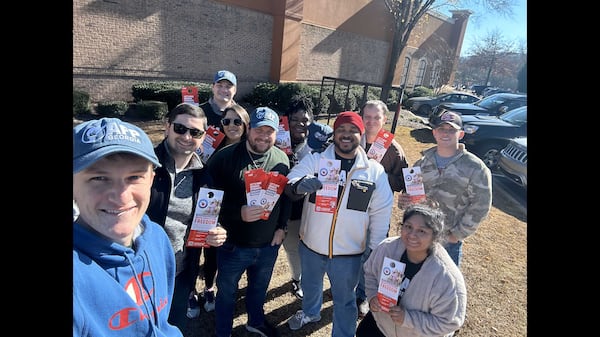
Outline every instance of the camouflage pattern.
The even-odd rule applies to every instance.
[[[446,214],[444,227],[461,241],[475,232],[480,223],[488,216],[492,203],[492,183],[491,172],[479,158],[466,150],[464,144],[459,143],[460,153],[448,163],[445,169],[438,169],[435,158],[436,147],[423,151],[423,157],[416,161],[414,166],[420,166],[422,171],[424,188],[428,199],[437,201],[442,211]]]

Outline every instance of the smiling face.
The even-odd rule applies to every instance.
[[[227,138],[228,144],[238,142],[243,135],[245,130],[245,126],[244,122],[240,116],[232,108],[228,108],[225,115],[222,119],[226,119],[230,122],[228,125],[224,125],[223,120],[221,125],[225,134]]]
[[[174,157],[191,155],[194,151],[200,147],[204,139],[205,135],[199,138],[192,137],[189,130],[182,134],[175,133],[175,124],[179,124],[189,129],[196,129],[205,132],[205,124],[202,119],[185,114],[181,114],[176,116],[172,123],[166,122],[165,127],[165,134],[170,153]]]
[[[130,247],[135,228],[139,225],[141,220],[149,205],[151,187],[155,173],[152,165],[148,160],[136,155],[125,153],[118,153],[100,159],[87,168],[73,175],[73,197],[79,209],[80,214],[77,222],[92,229],[110,240]]]
[[[455,128],[447,123],[444,123],[439,126],[433,129],[432,132],[438,146],[444,148],[456,148],[460,139],[462,139],[464,135],[464,131]]]
[[[312,121],[309,114],[304,110],[300,109],[289,115],[289,121],[290,135],[293,143],[296,144],[300,143],[307,137],[308,133],[308,126]]]
[[[351,123],[343,123],[338,126],[334,131],[333,141],[335,145],[335,150],[337,154],[344,158],[351,159],[356,156],[356,151],[360,143],[361,133],[357,126]]]
[[[424,258],[427,255],[429,250],[433,243],[433,231],[426,225],[424,216],[420,214],[416,213],[405,220],[401,227],[401,239],[406,247],[407,253],[410,256],[420,257]]]
[[[383,127],[386,121],[386,116],[383,110],[379,106],[375,105],[366,105],[363,110],[363,114],[362,118],[365,126],[365,133],[368,137],[373,136],[374,138],[377,134]]]
[[[248,134],[247,138],[247,142],[252,152],[259,154],[267,152],[275,144],[276,138],[276,130],[269,126],[264,125],[259,127],[254,128],[250,128]]]
[[[231,103],[236,93],[237,87],[227,80],[220,80],[212,85],[212,89],[213,99],[220,105],[224,106]]]

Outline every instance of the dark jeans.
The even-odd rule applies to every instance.
[[[268,287],[270,282],[280,245],[271,246],[270,243],[263,247],[257,248],[248,248],[236,246],[230,243],[226,243],[217,249],[217,267],[218,271],[216,279],[217,289],[215,308],[215,328],[217,337],[229,337],[232,331],[233,319],[239,282],[243,273],[246,272],[247,282],[245,304],[248,317],[247,321],[248,325],[255,327],[262,325],[264,321],[264,304]]]
[[[217,271],[217,247],[209,247],[207,248],[203,248],[204,256],[204,260],[203,271],[206,290],[212,288],[214,284]]]
[[[177,326],[181,331],[187,323],[188,319],[186,315],[188,304],[189,294],[195,287],[196,282],[199,270],[199,263],[200,249],[195,248],[187,249],[186,256],[186,260],[184,270],[182,271],[175,277],[173,298],[171,304],[171,309],[168,320],[170,324]]]
[[[355,337],[386,337],[378,328],[372,312],[369,311],[367,315],[361,320],[357,328]]]

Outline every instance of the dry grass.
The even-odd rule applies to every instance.
[[[489,216],[480,226],[476,233],[465,240],[463,260],[461,266],[468,287],[468,302],[466,322],[456,335],[462,337],[527,336],[527,211],[503,194],[498,189],[494,189],[493,207]],[[282,247],[277,261],[264,308],[268,320],[277,326],[282,336],[301,336],[320,337],[331,336],[332,302],[327,279],[325,282],[324,300],[320,322],[310,324],[297,331],[291,331],[284,321],[302,307],[300,302],[291,294],[290,273],[285,252]],[[411,164],[419,157],[421,151],[434,145],[430,130],[417,127],[412,123],[404,123],[400,121],[396,129],[395,138],[403,146]],[[214,336],[214,312],[207,313],[202,310],[200,317],[191,320],[184,331],[185,337]],[[234,321],[232,336],[256,336],[244,329],[247,318],[244,308],[245,278],[242,278]],[[156,122],[134,122],[145,130],[155,142],[161,140],[163,132],[162,125]],[[398,223],[402,212],[395,207],[393,214],[392,224]],[[397,235],[397,229],[394,224],[389,235]],[[197,283],[198,290],[203,290],[203,281]]]

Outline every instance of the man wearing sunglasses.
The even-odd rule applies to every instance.
[[[209,100],[199,105],[205,113],[208,120],[208,124],[216,127],[222,130],[221,120],[225,115],[225,109],[235,104],[234,97],[237,91],[237,78],[232,72],[225,70],[220,70],[215,74],[212,86],[211,85],[212,96],[208,99]]]
[[[207,125],[207,119],[202,109],[194,105],[186,103],[180,103],[165,116],[165,138],[153,149],[162,166],[156,169],[156,173],[152,186],[150,203],[147,212],[148,216],[163,227],[169,238],[175,254],[176,268],[175,284],[169,322],[183,330],[187,321],[186,317],[190,293],[195,289],[196,279],[198,274],[201,248],[194,248],[186,247],[186,243],[193,218],[199,190],[201,186],[208,186],[211,180],[196,151],[202,143]],[[226,239],[226,230],[221,227],[209,231],[209,244],[217,242],[221,245]]]

